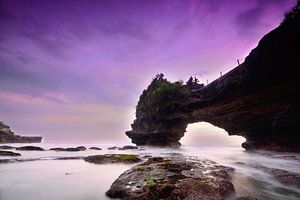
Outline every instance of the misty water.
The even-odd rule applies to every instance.
[[[51,200],[55,199],[72,200],[95,200],[110,199],[104,195],[116,178],[126,170],[136,164],[106,164],[98,165],[89,163],[82,160],[55,160],[55,158],[62,157],[71,157],[93,155],[111,153],[127,153],[132,154],[158,156],[176,156],[176,154],[180,154],[205,158],[215,161],[223,165],[233,167],[235,170],[233,174],[233,181],[237,196],[252,196],[261,199],[295,200],[300,198],[300,191],[296,186],[282,184],[273,177],[261,170],[237,164],[235,163],[240,162],[264,166],[270,168],[282,169],[293,172],[300,173],[300,155],[293,153],[285,153],[263,152],[255,153],[247,152],[239,147],[213,147],[183,146],[177,149],[165,148],[157,148],[145,147],[139,150],[128,150],[124,151],[116,150],[107,150],[108,147],[125,145],[107,144],[52,144],[42,143],[33,145],[40,146],[46,149],[53,147],[73,147],[81,145],[88,147],[95,146],[100,147],[104,150],[89,150],[77,152],[34,151],[19,151],[23,155],[17,159],[26,160],[32,159],[35,161],[17,162],[0,164],[0,200],[17,200],[21,199],[40,200]],[[13,146],[24,146],[24,144],[10,144]],[[0,157],[0,159],[8,159],[13,157]]]

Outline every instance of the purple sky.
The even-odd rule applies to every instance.
[[[243,60],[250,50],[256,46],[260,38],[279,24],[285,12],[293,6],[296,0],[181,0],[127,0],[68,0],[1,0],[0,5],[0,119],[10,125],[18,134],[29,135],[43,135],[46,141],[66,141],[103,142],[116,140],[128,142],[124,132],[130,129],[130,123],[134,118],[135,106],[142,91],[157,72],[162,72],[171,80],[187,80],[190,75],[196,75],[204,82],[217,78],[220,71],[226,72],[236,66],[236,59]]]

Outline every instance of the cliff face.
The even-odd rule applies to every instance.
[[[262,149],[280,151],[291,151],[300,152],[300,24],[299,3],[289,14],[281,25],[263,37],[256,48],[252,50],[243,63],[225,75],[206,86],[191,92],[189,100],[186,101],[177,106],[173,107],[172,111],[159,116],[153,121],[153,116],[149,117],[139,110],[142,99],[138,103],[136,115],[136,119],[132,125],[132,130],[125,133],[131,138],[133,143],[140,145],[169,145],[178,144],[179,139],[183,136],[187,126],[190,123],[205,121],[224,129],[231,135],[237,135],[244,136],[247,141],[241,145],[247,149]],[[158,107],[151,107],[153,111]]]
[[[15,135],[14,132],[11,131],[10,127],[5,124],[2,122],[0,122],[0,143],[37,143],[41,142],[42,138],[43,137],[35,136],[26,136]]]

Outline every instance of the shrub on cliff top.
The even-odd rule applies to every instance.
[[[295,6],[289,11],[286,13],[285,14],[284,20],[283,20],[282,24],[285,25],[287,24],[295,21],[298,16],[299,18],[300,12],[300,0],[297,0],[297,2]]]
[[[3,122],[1,120],[0,122],[0,128],[9,128],[9,126]]]
[[[137,107],[137,111],[147,115],[148,118],[154,119],[160,117],[173,111],[175,107],[185,104],[189,99],[190,93],[186,86],[184,86],[182,82],[175,82],[173,83],[164,78],[164,74],[158,74],[152,81],[150,85],[143,92],[139,100]]]

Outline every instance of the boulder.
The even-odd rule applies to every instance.
[[[116,180],[114,182],[106,193],[106,195],[112,198],[127,199],[135,200],[142,199],[163,199],[178,200],[182,199],[189,200],[222,200],[233,195],[234,195],[234,187],[231,181],[230,173],[231,173],[233,169],[215,164],[215,162],[204,159],[200,159],[182,156],[169,158],[155,157],[149,159],[145,162],[134,167],[126,171]]]

